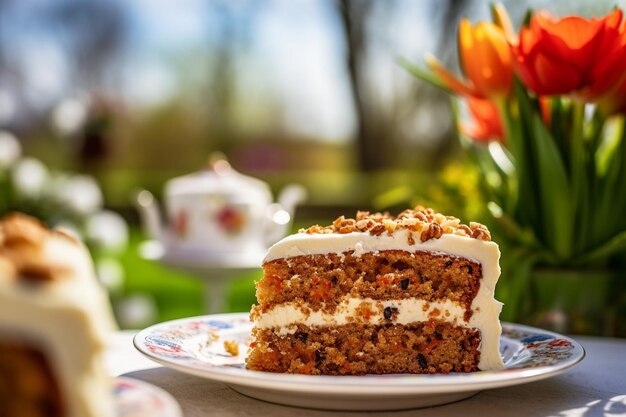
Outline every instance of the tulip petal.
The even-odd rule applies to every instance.
[[[466,102],[470,115],[470,121],[462,122],[459,126],[462,133],[475,140],[482,142],[486,142],[492,140],[502,140],[504,136],[502,123],[496,106],[489,100],[473,98],[469,98]]]
[[[568,62],[575,66],[579,72],[584,73],[593,65],[593,57],[599,49],[605,26],[605,18],[599,20],[595,19],[590,20],[575,16],[571,16],[560,19],[555,19],[545,12],[540,12],[533,18],[532,25],[537,37],[541,39],[544,52],[564,62]]]
[[[578,16],[570,16],[549,24],[544,20],[540,20],[542,28],[549,34],[564,41],[569,49],[578,49],[582,48],[591,42],[597,36],[604,26],[604,21],[591,22]]]
[[[475,55],[472,61],[474,65],[472,69],[474,73],[470,78],[474,83],[477,89],[485,95],[507,94],[512,86],[512,60],[510,47],[504,36],[503,32],[493,24],[487,23],[480,23],[475,30],[476,49],[473,51]]]
[[[534,66],[536,70],[537,78],[542,87],[537,93],[545,95],[566,94],[573,92],[580,86],[582,79],[581,75],[576,71],[567,63],[560,62],[539,52],[534,61]]]
[[[556,59],[569,63],[577,68],[581,72],[585,72],[589,67],[593,65],[593,58],[597,51],[603,38],[604,28],[600,25],[598,30],[588,31],[592,36],[583,40],[579,37],[576,41],[572,41],[573,36],[569,37],[567,30],[563,30],[562,36],[545,29],[542,38],[541,47],[551,55],[555,56]]]
[[[587,74],[585,80],[586,88],[581,92],[580,96],[588,100],[592,100],[606,93],[615,85],[619,84],[624,75],[623,69],[626,68],[626,32],[618,30],[614,26],[619,23],[615,17],[612,22],[608,18],[617,15],[621,18],[621,13],[617,14],[614,13],[607,17],[606,24],[603,35],[602,41],[596,50],[595,56],[592,61],[594,64]]]
[[[464,121],[459,123],[459,129],[463,135],[467,136],[473,139],[478,142],[488,142],[492,137],[489,133],[488,128],[482,123],[475,121],[468,122]]]
[[[609,28],[619,29],[625,22],[622,21],[623,15],[623,13],[621,9],[615,8],[612,12],[607,15],[604,19],[606,27]]]
[[[425,59],[428,66],[435,75],[451,90],[461,95],[465,95],[474,96],[479,94],[474,87],[461,80],[455,76],[442,65],[437,59],[430,55],[426,55]]]
[[[482,97],[508,94],[512,85],[512,60],[510,48],[501,29],[493,23],[481,22],[473,28],[467,19],[463,19],[459,26],[459,50],[464,71]]]
[[[517,34],[514,31],[512,23],[508,14],[506,10],[502,4],[498,3],[499,4],[492,4],[491,7],[492,16],[495,24],[501,28],[508,42],[512,45],[517,44],[518,40]]]

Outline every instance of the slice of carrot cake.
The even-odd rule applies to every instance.
[[[111,417],[115,415],[112,380],[104,369],[104,349],[108,333],[114,329],[115,325],[106,293],[97,283],[91,258],[85,246],[74,237],[61,231],[51,231],[35,219],[15,213],[0,220],[0,417]]]
[[[251,370],[311,374],[346,375],[401,373],[443,373],[501,369],[503,365],[499,350],[501,304],[494,297],[494,288],[500,275],[498,246],[493,242],[486,227],[478,223],[462,224],[459,219],[418,207],[393,217],[388,214],[358,212],[355,219],[337,218],[330,227],[313,226],[283,239],[271,247],[263,263],[264,276],[256,285],[258,304],[252,307],[251,318],[254,322],[253,339],[246,366]]]

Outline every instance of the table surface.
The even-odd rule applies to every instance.
[[[369,416],[388,415],[398,416],[421,415],[435,416],[466,415],[521,416],[562,416],[567,417],[626,416],[626,339],[616,339],[573,336],[586,350],[586,357],[580,364],[560,375],[544,380],[521,385],[484,391],[473,397],[459,402],[425,409],[366,414]],[[167,391],[179,402],[185,417],[214,416],[250,416],[269,415],[278,417],[287,416],[344,416],[364,414],[357,412],[339,412],[304,409],[272,404],[247,397],[235,392],[223,383],[188,375],[160,366],[146,358],[135,350],[132,344],[133,331],[116,332],[111,341],[106,362],[109,372],[114,376],[122,375],[146,381]]]

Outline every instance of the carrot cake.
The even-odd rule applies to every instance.
[[[14,214],[0,220],[0,414],[4,417],[110,417],[114,415],[112,391],[112,381],[103,368],[103,353],[106,334],[115,327],[106,294],[97,283],[88,251],[76,238],[61,231],[50,231],[37,221],[22,215]]]
[[[257,304],[252,307],[253,339],[247,360],[248,369],[273,372],[336,375],[349,375],[399,373],[442,373],[500,369],[504,366],[499,351],[501,303],[494,299],[494,288],[500,275],[498,246],[491,239],[488,229],[479,223],[461,224],[459,219],[421,207],[412,210],[406,210],[395,217],[385,213],[358,212],[355,219],[340,217],[329,226],[313,226],[283,239],[271,247],[263,263],[264,275],[256,286]]]

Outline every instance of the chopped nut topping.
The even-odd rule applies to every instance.
[[[44,241],[51,236],[52,232],[36,219],[22,214],[14,213],[7,216],[0,220],[0,279],[18,279],[24,282],[47,282],[56,280],[66,272],[64,268],[45,262],[41,253]]]
[[[7,215],[0,223],[0,246],[11,249],[28,246],[34,247],[38,246],[47,233],[45,226],[36,219],[20,214],[15,213]]]
[[[299,233],[314,234],[343,234],[355,232],[367,232],[378,237],[385,232],[390,235],[397,230],[404,229],[420,233],[420,240],[424,242],[431,239],[437,239],[446,234],[453,234],[485,241],[491,241],[491,236],[487,227],[479,223],[471,222],[469,226],[461,223],[459,219],[452,216],[446,216],[436,212],[432,209],[418,206],[414,209],[404,210],[395,217],[386,212],[382,213],[372,213],[365,211],[358,211],[354,219],[339,216],[330,226],[315,225],[305,229],[301,229]],[[413,245],[415,242],[412,236],[409,236],[409,244]]]

